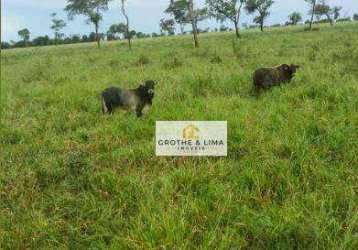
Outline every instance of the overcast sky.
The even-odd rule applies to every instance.
[[[86,24],[84,17],[77,17],[72,21],[68,21],[66,13],[63,10],[66,4],[67,0],[1,0],[1,39],[4,41],[15,40],[19,40],[17,31],[23,28],[28,28],[31,33],[31,38],[38,36],[47,34],[52,37],[53,33],[50,29],[51,21],[50,14],[54,12],[58,13],[58,16],[66,20],[67,26],[64,31],[66,35],[79,34],[87,34],[93,31],[93,27]],[[159,22],[161,18],[166,17],[163,12],[169,3],[169,0],[128,0],[127,7],[131,22],[131,28],[146,33],[159,32]],[[267,24],[284,23],[287,19],[288,14],[294,11],[299,11],[307,18],[308,7],[304,0],[276,0],[271,10],[271,16],[267,19]],[[111,24],[124,21],[119,8],[119,4],[120,0],[113,0],[110,6],[110,10],[104,14],[104,18],[101,24],[101,32],[105,33]],[[338,5],[343,7],[342,16],[351,16],[355,13],[358,13],[358,0],[326,0],[331,5]],[[212,28],[221,26],[213,20],[208,20],[199,24],[201,28],[211,27]],[[240,22],[245,23],[251,23],[253,16],[248,16],[245,12]],[[205,0],[193,0],[196,6],[203,6]]]

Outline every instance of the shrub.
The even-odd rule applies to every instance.
[[[347,18],[341,18],[336,20],[337,24],[339,22],[348,22],[352,21],[350,17],[345,17]]]

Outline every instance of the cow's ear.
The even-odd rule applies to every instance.
[[[290,66],[286,64],[284,64],[281,66],[284,71],[289,71],[290,70]]]

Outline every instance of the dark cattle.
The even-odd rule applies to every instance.
[[[299,67],[300,66],[292,64],[290,65],[284,64],[280,65],[280,66],[272,68],[261,68],[256,70],[253,76],[253,80],[255,89],[258,90],[263,89],[267,89],[280,84],[290,82],[294,76],[294,75]]]
[[[103,113],[112,113],[115,109],[119,107],[125,109],[135,111],[138,117],[142,116],[142,114],[150,110],[154,96],[154,90],[155,82],[151,80],[147,80],[144,84],[141,84],[138,88],[129,90],[112,87],[105,89],[102,93],[102,109]]]

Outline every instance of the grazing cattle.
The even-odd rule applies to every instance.
[[[118,107],[136,112],[137,117],[141,117],[145,112],[149,111],[152,105],[152,101],[154,97],[154,89],[155,83],[153,80],[149,80],[142,84],[138,88],[129,90],[112,87],[105,89],[102,93],[102,110],[104,114],[108,113],[110,114]]]
[[[274,86],[279,85],[282,83],[286,83],[291,81],[294,76],[294,75],[299,67],[298,65],[290,64],[292,65],[283,64],[282,65],[272,68],[260,68],[256,70],[253,76],[253,79],[255,90],[266,89],[270,88]]]

